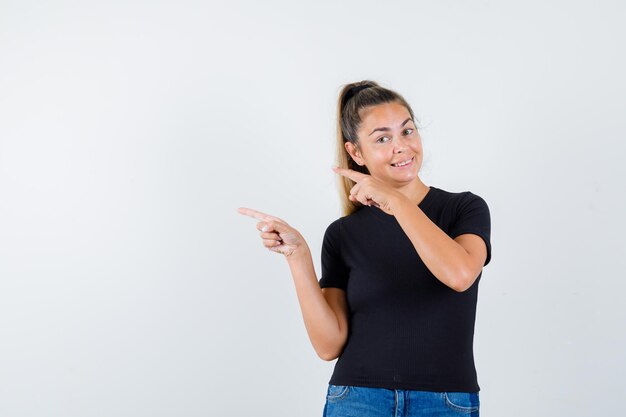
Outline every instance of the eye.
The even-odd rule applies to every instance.
[[[404,130],[404,131],[406,135],[409,135],[414,132],[412,131],[415,129],[409,128],[408,128]],[[378,138],[376,142],[379,143],[385,143],[381,141],[384,137],[385,138],[389,139],[388,138],[387,136],[383,136],[379,138]],[[406,133],[407,132],[409,133]]]

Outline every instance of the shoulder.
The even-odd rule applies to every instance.
[[[333,221],[326,227],[325,234],[328,235],[337,235],[339,234],[344,217],[341,217]]]
[[[367,225],[371,220],[365,209],[360,209],[348,215],[340,217],[332,221],[326,228],[324,234],[325,240],[341,241],[341,236],[346,233],[351,234],[355,233],[362,234],[358,232],[367,229]]]
[[[462,210],[470,209],[475,210],[480,210],[488,212],[489,210],[487,203],[483,197],[470,191],[464,191],[458,198],[458,208]]]
[[[463,207],[467,205],[487,205],[486,201],[479,195],[471,191],[458,191],[460,192],[450,191],[434,187],[430,187],[435,189],[438,197],[439,202],[447,206],[451,206],[455,208],[459,208]]]
[[[359,209],[352,213],[351,214],[342,216],[333,221],[327,226],[326,231],[336,231],[345,227],[349,227],[354,224],[358,224],[366,220],[368,217],[366,212],[368,211],[363,208],[359,208]]]

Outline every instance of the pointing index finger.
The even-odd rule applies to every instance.
[[[337,166],[333,167],[333,171],[338,174],[349,178],[356,182],[358,182],[364,178],[367,177],[367,174],[362,173],[349,169],[345,168],[341,168]]]
[[[276,220],[274,221],[284,222],[282,219],[253,209],[244,207],[241,207],[236,210],[241,214],[246,215],[255,219],[265,221]]]

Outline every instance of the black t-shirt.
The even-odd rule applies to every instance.
[[[364,206],[350,215],[339,218],[329,225],[324,235],[321,258],[322,274],[319,286],[345,289],[349,308],[349,332],[346,344],[336,363],[329,384],[430,391],[448,391],[479,392],[479,388],[473,354],[473,340],[478,287],[482,272],[470,288],[462,292],[455,291],[438,280],[427,268],[394,216],[390,215],[375,207]],[[472,233],[484,238],[488,253],[484,266],[489,263],[491,256],[489,207],[482,198],[468,191],[455,194],[430,185],[430,189],[418,206],[436,225],[452,238],[465,233]]]

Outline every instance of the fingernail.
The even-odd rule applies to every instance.
[[[266,225],[262,227],[261,230],[261,231],[266,232],[267,230],[267,225]]]

